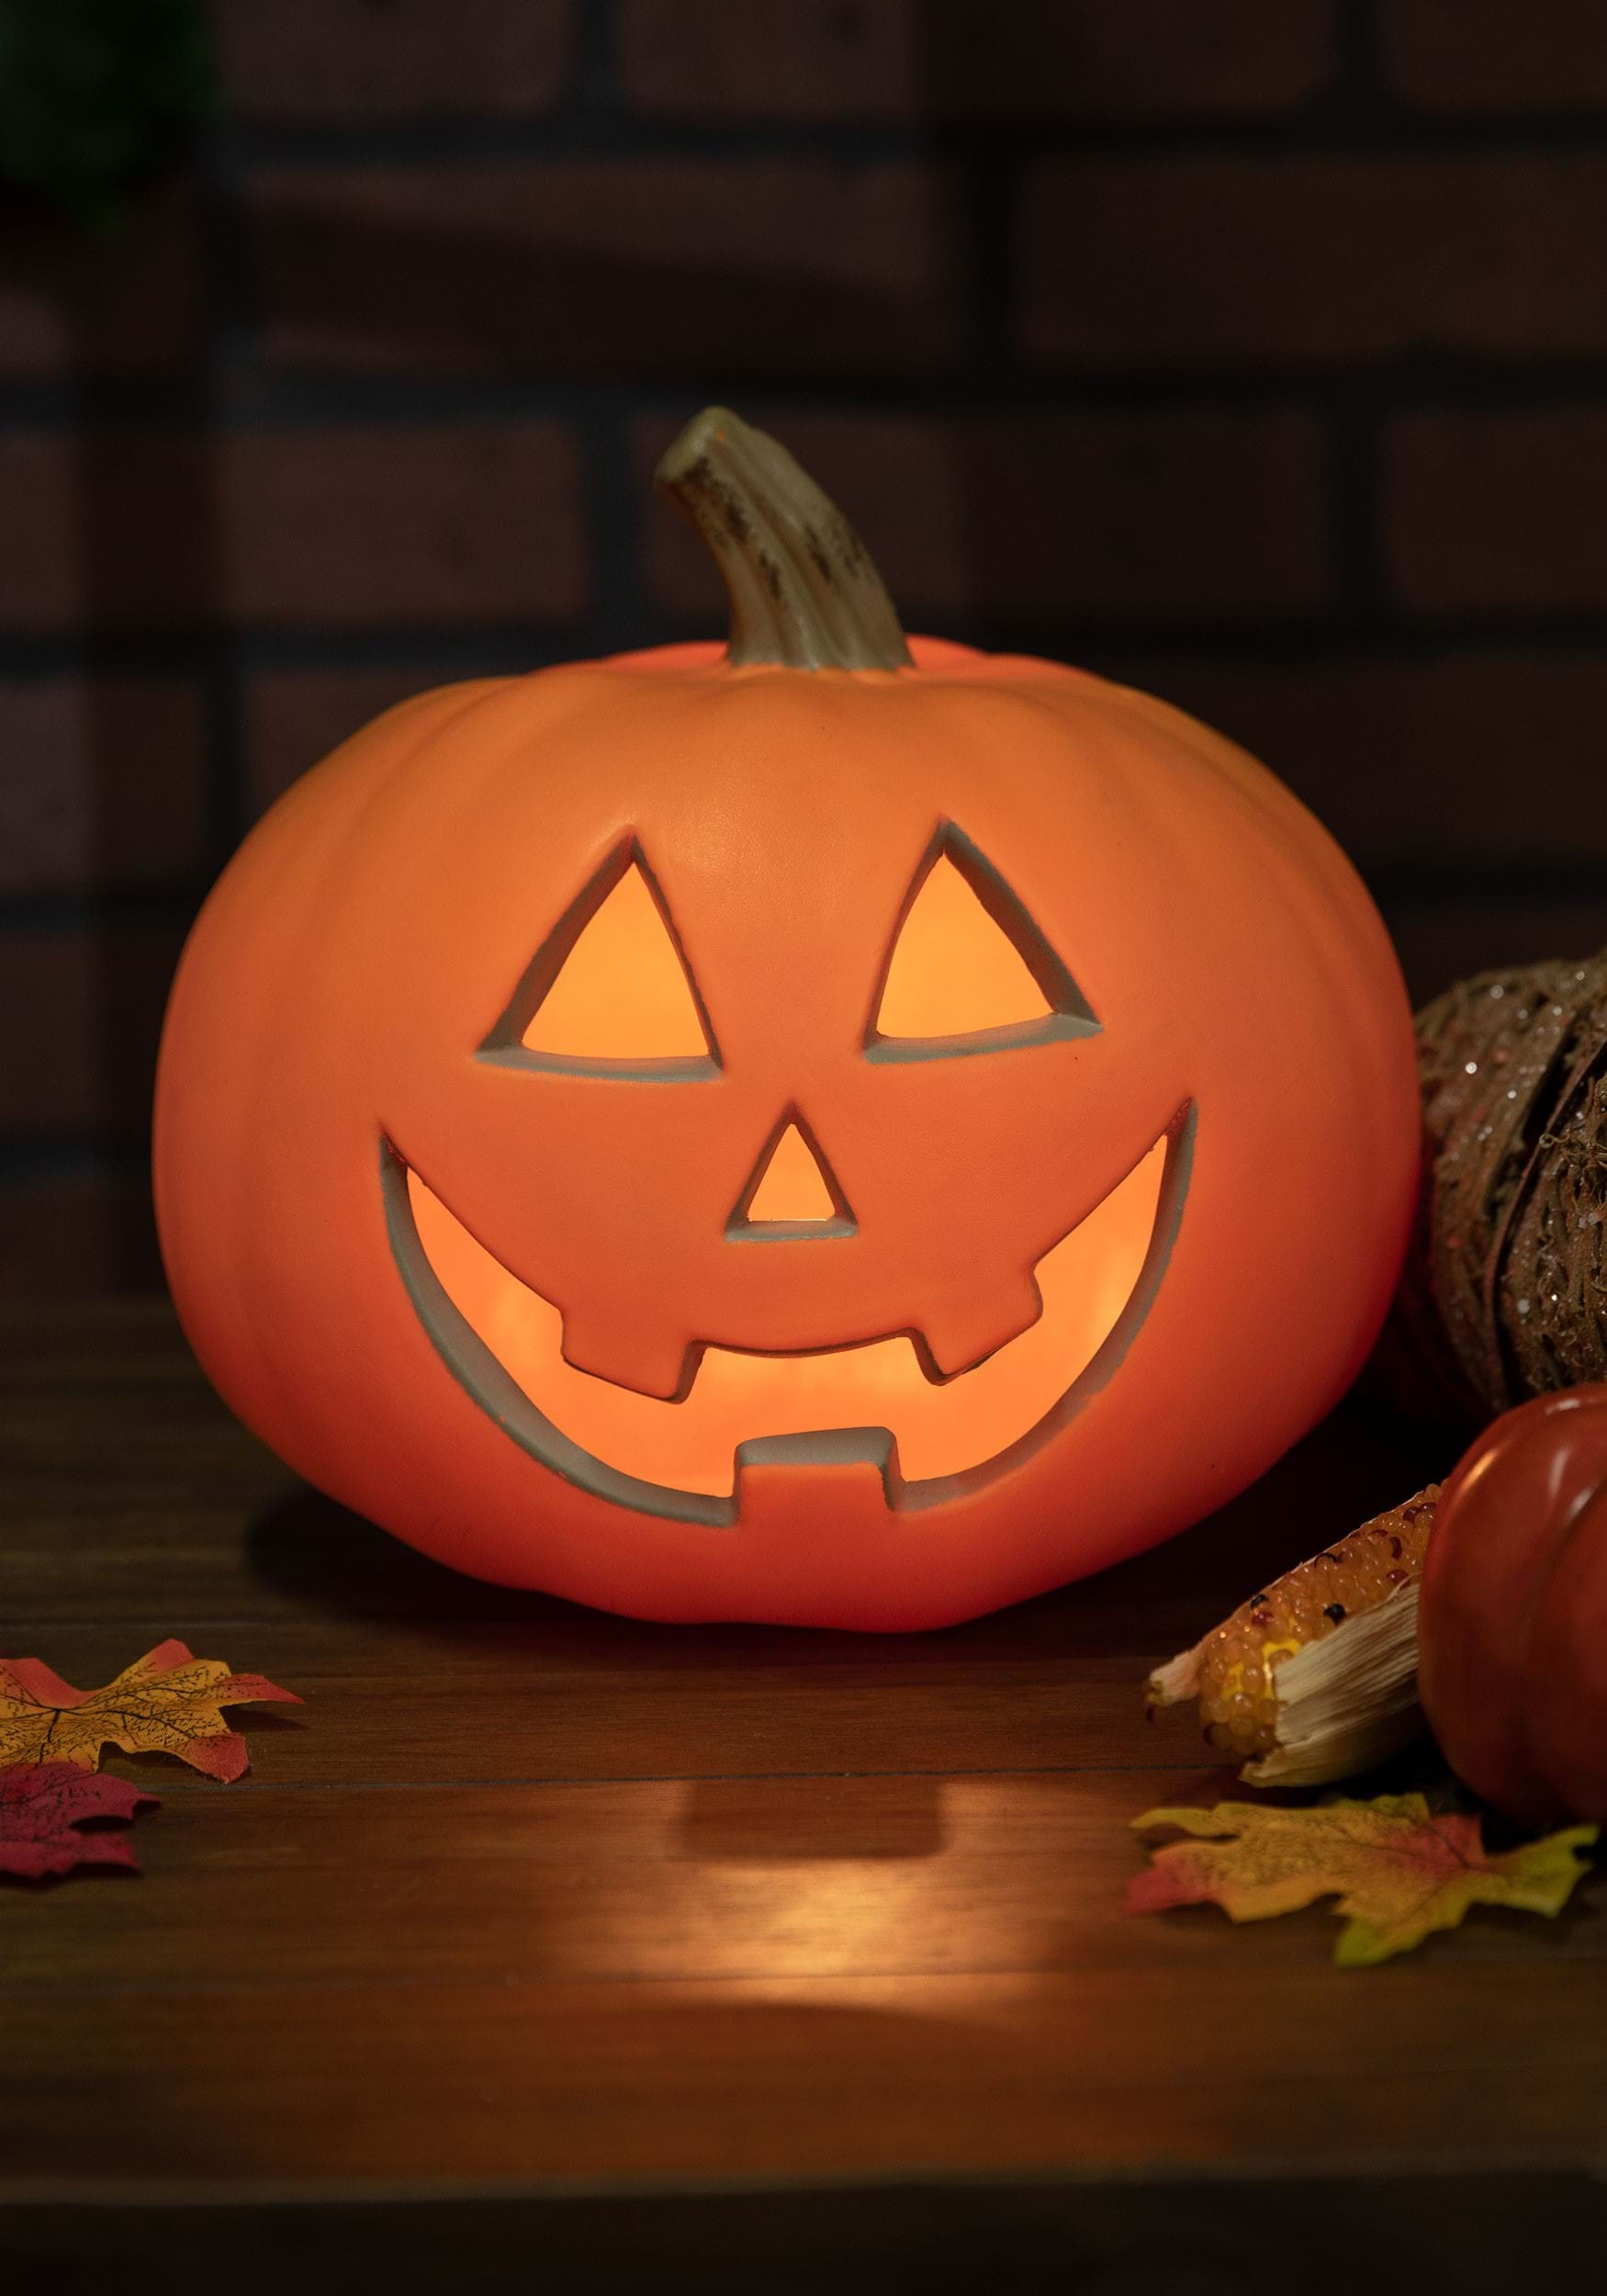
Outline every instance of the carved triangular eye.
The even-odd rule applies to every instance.
[[[952,825],[947,825],[918,872],[893,941],[865,1047],[870,1057],[881,1061],[940,1057],[1094,1032],[1099,1025],[1070,974],[998,873]]]
[[[482,1055],[509,1064],[572,1072],[636,1075],[649,1080],[714,1074],[717,1065],[713,1041],[661,897],[648,875],[640,851],[634,846],[614,856],[591,882],[544,944],[482,1049]]]

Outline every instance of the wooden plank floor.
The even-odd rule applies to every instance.
[[[498,2193],[893,2188],[912,2177],[1030,2191],[1044,2177],[1094,2189],[1187,2189],[1203,2178],[1372,2180],[1451,2176],[1483,2200],[1529,2178],[1585,2181],[1607,2166],[1607,1887],[1598,1876],[1555,1926],[1476,1912],[1463,1931],[1373,1975],[1332,1969],[1333,1921],[1317,1912],[1238,1931],[1208,1908],[1137,1921],[1118,1909],[1137,1857],[1127,1821],[1150,1803],[1213,1796],[1222,1786],[1186,1720],[1142,1721],[1140,1678],[1260,1581],[1444,1467],[1433,1440],[1353,1403],[1227,1514],[1133,1566],[972,1626],[916,1638],[639,1626],[457,1580],[295,1483],[210,1397],[163,1308],[129,1302],[0,1323],[4,1498],[0,1644],[90,1685],[170,1634],[303,1694],[307,1706],[247,1713],[252,1771],[227,1788],[160,1762],[111,1761],[163,1796],[134,1831],[145,1874],[0,1892],[0,2200],[75,2222],[88,2206]]]

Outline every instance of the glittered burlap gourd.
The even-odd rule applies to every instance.
[[[1607,951],[1587,961],[1557,961],[1482,974],[1455,986],[1421,1011],[1417,1020],[1426,1159],[1419,1221],[1396,1305],[1377,1356],[1380,1373],[1407,1408],[1479,1424],[1527,1398],[1607,1376]]]

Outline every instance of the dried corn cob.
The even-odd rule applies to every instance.
[[[1396,1750],[1421,1728],[1415,1700],[1416,1590],[1440,1488],[1433,1484],[1399,1507],[1376,1517],[1253,1596],[1202,1641],[1152,1674],[1146,1686],[1149,1711],[1197,1697],[1208,1742],[1243,1767],[1242,1776],[1256,1784],[1314,1784],[1352,1773]]]

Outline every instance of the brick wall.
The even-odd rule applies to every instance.
[[[779,428],[854,512],[914,625],[1085,661],[1195,708],[1264,755],[1351,846],[1385,905],[1420,995],[1482,962],[1586,949],[1607,939],[1607,10],[1589,0],[214,0],[225,112],[204,148],[106,237],[9,210],[0,277],[0,1006],[11,1022],[0,1081],[0,1283],[68,1287],[155,1280],[143,1167],[152,1054],[173,959],[203,888],[263,803],[366,715],[421,684],[712,629],[714,580],[645,490],[650,459],[688,411],[715,396]]]

